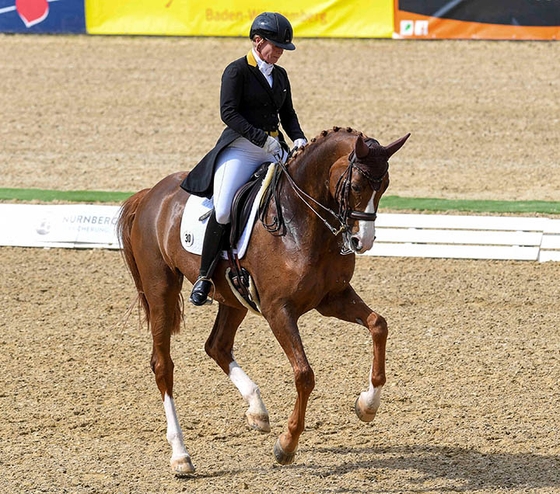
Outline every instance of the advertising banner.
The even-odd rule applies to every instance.
[[[393,31],[393,0],[286,0],[280,3],[273,1],[227,0],[215,0],[211,2],[202,2],[195,0],[98,0],[86,2],[86,26],[89,34],[185,35],[190,36],[248,36],[252,20],[260,13],[266,11],[280,12],[288,18],[294,27],[295,37],[316,37],[391,38]]]
[[[422,39],[431,39],[435,38],[448,39],[452,38],[465,39],[560,40],[560,0],[498,0],[395,0],[395,38]]]
[[[67,205],[4,204],[0,204],[0,246],[7,246],[89,248],[96,248],[119,249],[120,246],[116,230],[116,224],[120,210],[119,206],[75,204]]]
[[[11,33],[85,33],[85,17],[84,0],[0,0],[0,32]]]

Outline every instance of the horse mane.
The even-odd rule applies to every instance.
[[[309,149],[313,149],[316,145],[320,144],[327,138],[336,133],[340,132],[362,137],[371,149],[376,153],[383,150],[383,147],[379,145],[378,141],[372,138],[368,137],[362,132],[350,127],[344,127],[334,126],[330,129],[322,130],[317,136],[312,138],[307,144],[297,149],[295,153],[293,153],[287,163],[288,166],[294,159],[299,157],[304,153],[308,152]]]

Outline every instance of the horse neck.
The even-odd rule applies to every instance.
[[[344,134],[332,133],[312,143],[298,155],[294,159],[289,165],[288,170],[295,183],[310,196],[319,201],[324,201],[324,205],[331,199],[329,191],[329,186],[330,172],[331,168],[340,157],[348,155],[352,148],[352,144],[349,140],[348,134]]]
[[[336,213],[338,209],[336,202],[329,191],[330,169],[343,156],[347,156],[353,147],[352,143],[342,142],[339,138],[326,139],[322,142],[314,142],[307,148],[294,158],[287,168],[289,173],[298,188],[322,206]],[[290,184],[288,180],[284,180],[282,188],[282,206],[285,218],[290,218],[291,228],[291,234],[300,249],[305,250],[305,245],[316,254],[319,250],[330,249],[336,252],[336,247],[331,246],[332,242],[339,242],[325,225],[325,221],[334,227],[340,226],[333,215],[305,197]],[[319,244],[323,249],[316,249]]]

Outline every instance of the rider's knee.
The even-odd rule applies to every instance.
[[[226,208],[217,206],[215,206],[216,218],[217,222],[223,225],[229,224],[230,220],[230,207]]]

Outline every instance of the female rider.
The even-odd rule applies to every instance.
[[[195,167],[180,186],[190,193],[203,197],[213,197],[214,208],[208,222],[203,243],[199,276],[194,285],[189,300],[195,305],[203,305],[208,302],[208,295],[213,284],[211,278],[220,253],[230,217],[230,211],[235,193],[251,176],[262,163],[269,161],[277,161],[285,152],[281,143],[285,143],[283,135],[279,130],[279,123],[297,148],[303,146],[307,142],[293,107],[290,84],[286,71],[282,67],[275,65],[285,50],[294,50],[292,25],[284,16],[278,13],[265,12],[255,17],[250,30],[252,48],[247,55],[229,64],[222,75],[220,98],[220,116],[226,126],[215,146]]]

